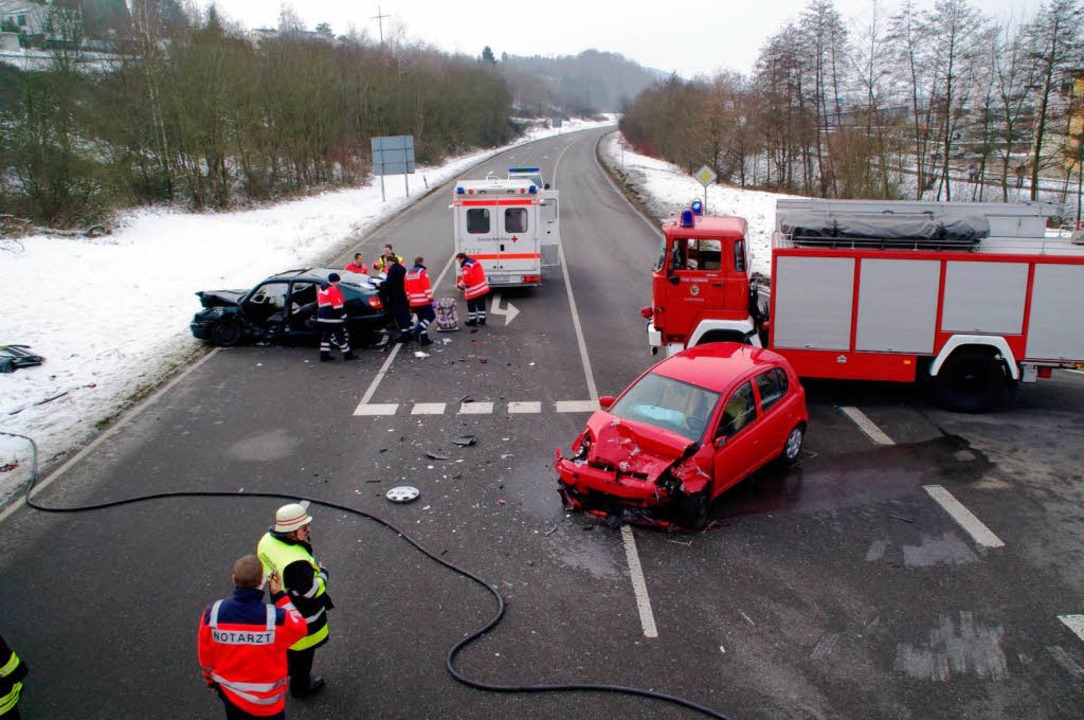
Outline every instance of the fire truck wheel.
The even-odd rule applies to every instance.
[[[997,359],[993,351],[977,348],[964,348],[953,353],[944,364],[935,379],[935,394],[939,402],[951,410],[973,413],[986,411],[998,404],[1006,390],[1006,377],[1003,363]]]
[[[678,522],[684,529],[697,530],[703,528],[708,519],[710,502],[709,497],[708,489],[682,497],[678,509]]]

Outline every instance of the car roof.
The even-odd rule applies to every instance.
[[[717,392],[724,393],[737,382],[758,370],[786,364],[786,360],[776,353],[762,348],[730,342],[709,343],[684,350],[656,364],[650,372]]]

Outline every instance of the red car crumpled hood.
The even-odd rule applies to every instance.
[[[614,468],[619,472],[645,475],[647,480],[654,482],[676,460],[685,456],[692,442],[678,434],[652,426],[619,418],[605,412],[595,412],[586,424],[594,440],[587,459],[592,464],[600,464]]]

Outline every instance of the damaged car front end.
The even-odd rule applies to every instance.
[[[666,528],[695,528],[705,523],[709,502],[709,476],[704,466],[710,467],[711,453],[681,435],[598,412],[589,421],[587,427],[573,443],[571,457],[564,457],[559,447],[556,452],[554,468],[558,476],[558,491],[566,508],[586,512],[611,522],[616,521]]]

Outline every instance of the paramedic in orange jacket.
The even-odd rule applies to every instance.
[[[267,578],[273,606],[264,602],[262,564],[256,555],[247,555],[234,562],[232,578],[236,587],[232,598],[220,600],[206,607],[201,617],[198,638],[198,656],[205,682],[216,691],[224,704],[227,720],[254,718],[285,719],[285,697],[288,685],[287,666],[287,649],[307,634],[307,624],[282,589],[281,580],[276,573]]]
[[[418,339],[421,345],[427,345],[433,343],[426,330],[436,316],[433,307],[433,294],[429,275],[422,256],[417,256],[412,269],[406,273],[404,281],[406,295],[411,309],[417,316],[418,322],[411,330]]]
[[[457,277],[457,287],[463,290],[467,305],[468,313],[467,326],[486,326],[486,297],[489,291],[489,287],[484,269],[480,263],[464,253],[460,252],[455,256],[460,268],[460,272]]]

